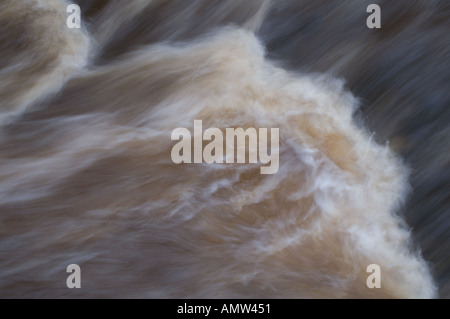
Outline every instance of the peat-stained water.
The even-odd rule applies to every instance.
[[[448,189],[449,157],[449,6],[448,1],[237,1],[150,1],[77,1],[83,12],[81,29],[66,28],[68,2],[56,0],[35,1],[5,0],[0,5],[0,287],[1,297],[260,297],[271,298],[332,297],[352,298],[403,297],[449,297],[449,193]],[[260,175],[260,164],[174,164],[171,159],[171,131],[179,126],[192,129],[194,120],[202,120],[204,127],[280,128],[280,168],[275,175]],[[82,289],[67,289],[65,268],[70,264],[81,265]],[[382,29],[367,29],[367,7],[376,2],[382,9]],[[381,289],[368,289],[366,267],[378,263],[382,272]]]

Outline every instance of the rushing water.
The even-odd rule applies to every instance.
[[[234,297],[293,298],[312,297],[449,297],[448,222],[449,115],[449,1],[269,1],[258,0],[170,1],[154,0],[114,1],[78,0],[83,12],[82,29],[66,28],[68,2],[60,0],[2,0],[0,7],[0,227],[0,297]],[[204,127],[280,128],[279,171],[272,175],[260,175],[260,164],[173,164],[171,132],[178,127],[193,128],[194,120],[202,120]],[[373,2],[381,4],[383,27],[377,31],[366,28],[366,6]],[[66,266],[78,263],[82,273],[82,289],[66,288]],[[366,267],[371,264],[381,265],[381,289],[368,289]]]

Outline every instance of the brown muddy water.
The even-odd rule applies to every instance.
[[[67,0],[2,0],[0,4],[0,223],[0,297],[5,298],[135,298],[450,298],[449,227],[449,109],[450,3],[446,1],[400,1],[333,0],[329,1],[145,0],[123,1],[78,0],[82,13],[81,29],[67,29]],[[194,120],[202,120],[204,128],[279,128],[279,170],[273,175],[260,175],[261,164],[173,163],[171,132],[178,127],[192,129]],[[372,3],[381,5],[382,29],[368,29],[366,7]],[[81,289],[68,289],[66,267],[72,263],[81,267]],[[381,266],[381,288],[367,288],[368,264]]]

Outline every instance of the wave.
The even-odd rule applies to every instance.
[[[160,38],[149,41],[138,40],[145,32],[125,40],[126,27],[140,11],[170,10],[158,1],[135,1],[118,8],[117,2],[101,8],[97,21],[78,30],[65,28],[67,1],[48,0],[36,2],[12,0],[0,4],[1,43],[0,96],[2,124],[0,128],[0,295],[4,297],[88,297],[209,298],[213,297],[236,298],[427,298],[436,296],[436,289],[427,264],[411,244],[411,234],[398,212],[409,189],[406,167],[388,146],[376,144],[370,133],[356,124],[353,117],[358,107],[358,100],[345,89],[342,81],[325,74],[308,74],[289,71],[266,58],[266,49],[254,32],[262,23],[269,2],[252,2],[244,13],[228,23],[238,2],[231,2],[216,12],[226,25],[175,40],[162,31]],[[170,159],[172,130],[178,127],[192,128],[195,120],[202,120],[205,127],[274,127],[280,130],[280,165],[277,174],[261,176],[259,164],[174,164]],[[66,266],[75,263],[82,268],[82,288],[75,292],[65,287]],[[381,289],[369,289],[366,284],[369,264],[379,264],[382,272]],[[120,46],[128,41],[141,41],[139,46]]]

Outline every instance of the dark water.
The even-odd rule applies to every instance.
[[[0,98],[1,112],[0,151],[0,297],[344,297],[435,297],[450,298],[449,228],[450,48],[450,1],[333,1],[191,0],[77,1],[83,12],[83,30],[66,29],[66,1],[4,1],[0,3]],[[280,172],[265,179],[249,166],[177,166],[170,162],[170,132],[176,127],[187,127],[200,118],[211,127],[249,126],[281,128]],[[83,289],[75,291],[65,288],[65,267],[74,262],[82,267]],[[381,290],[369,290],[365,285],[367,264],[380,263],[384,279]],[[368,29],[366,7],[377,2],[382,9],[382,29]]]
[[[381,143],[389,141],[391,146],[401,154],[411,169],[410,183],[413,188],[403,213],[426,260],[430,262],[436,279],[439,284],[441,297],[450,298],[449,256],[450,246],[450,191],[449,187],[450,147],[450,3],[445,1],[277,1],[260,32],[268,45],[269,55],[298,70],[329,72],[346,80],[348,88],[360,99],[361,111],[358,116],[375,134],[375,138]],[[382,29],[374,31],[363,27],[367,15],[364,9],[369,3],[379,3],[382,9]]]

